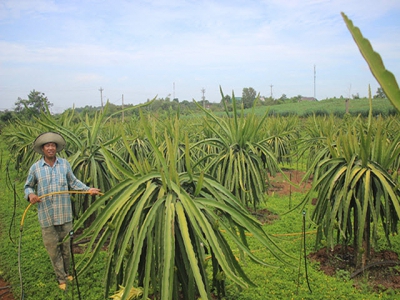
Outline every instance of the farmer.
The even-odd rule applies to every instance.
[[[86,191],[92,195],[100,194],[100,190],[96,188],[90,188],[76,178],[72,171],[70,164],[67,160],[56,156],[56,153],[61,151],[65,146],[66,142],[60,134],[53,132],[47,132],[38,136],[33,144],[33,150],[42,155],[42,158],[31,166],[27,178],[24,188],[25,194],[25,198],[32,204],[38,203],[38,217],[42,232],[43,241],[50,258],[60,289],[65,290],[67,281],[74,278],[69,274],[70,258],[70,250],[68,242],[61,243],[66,236],[72,231],[72,207],[68,189]],[[41,196],[52,193],[51,195],[40,198]],[[66,193],[53,193],[64,191]]]

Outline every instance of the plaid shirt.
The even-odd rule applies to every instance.
[[[25,197],[27,200],[30,193],[35,193],[35,186],[37,191],[36,194],[40,197],[43,195],[54,192],[67,191],[70,189],[75,190],[88,190],[90,188],[77,179],[73,173],[69,162],[65,159],[57,157],[53,166],[51,166],[45,162],[43,158],[31,166],[24,188],[25,193]],[[41,202],[38,202],[38,217],[41,227],[47,227],[55,225],[61,225],[72,221],[72,209],[70,197],[69,193],[57,194],[41,198]]]

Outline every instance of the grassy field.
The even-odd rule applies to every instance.
[[[260,266],[241,256],[238,250],[233,250],[255,286],[250,286],[246,289],[240,289],[235,285],[226,282],[227,290],[226,300],[285,299],[393,299],[400,296],[400,292],[388,291],[374,293],[367,284],[368,274],[361,280],[362,284],[356,289],[348,273],[341,272],[335,276],[328,276],[319,270],[318,264],[303,260],[304,251],[303,244],[303,222],[305,222],[307,231],[305,249],[307,253],[314,251],[314,227],[309,220],[312,207],[294,210],[288,214],[289,208],[294,206],[302,200],[304,194],[294,193],[289,196],[283,196],[276,193],[268,196],[260,209],[265,208],[275,216],[264,225],[265,229],[274,239],[278,246],[282,248],[287,255],[279,254],[287,263],[282,262],[274,257],[249,236],[249,241],[252,251],[269,266]],[[20,221],[27,204],[23,197],[23,185],[26,174],[20,174],[12,169],[13,163],[2,141],[0,172],[0,232],[1,236],[0,255],[0,276],[11,284],[15,298],[20,299],[23,291],[23,299],[78,299],[77,289],[74,285],[65,293],[60,292],[55,281],[51,265],[42,243],[40,229],[37,219],[35,206],[28,211],[24,222],[21,241],[19,237],[21,232]],[[88,272],[78,277],[79,286],[82,299],[103,299],[104,258],[108,254],[104,252],[102,257]],[[392,240],[395,251],[400,249],[400,238],[396,237]],[[19,257],[21,262],[21,270],[17,269]],[[388,247],[382,239],[382,248]],[[76,255],[75,259],[79,261],[80,256]],[[22,287],[20,280],[22,276]]]
[[[286,214],[289,209],[289,197],[275,195],[267,199],[266,208],[280,217],[272,223],[264,225],[267,232],[274,236],[278,245],[295,259],[291,261],[292,265],[285,265],[277,262],[271,255],[255,244],[253,249],[267,262],[274,262],[279,268],[269,267],[262,267],[249,262],[245,262],[245,270],[257,286],[241,291],[234,287],[228,289],[229,294],[227,299],[245,300],[264,299],[394,299],[400,297],[400,292],[389,291],[377,293],[371,291],[371,287],[368,286],[368,273],[361,280],[360,288],[356,289],[354,281],[350,279],[350,273],[340,271],[334,276],[328,276],[321,272],[318,263],[307,261],[305,266],[303,251],[303,220],[306,225],[306,250],[307,254],[314,251],[315,236],[314,227],[309,218],[313,207],[308,207],[304,211],[299,209]],[[303,194],[295,193],[291,198],[292,206],[302,201]],[[398,250],[400,245],[400,238],[395,238],[393,247]],[[388,246],[382,243],[382,249]]]
[[[269,107],[270,111],[279,114],[287,115],[290,114],[296,114],[300,116],[306,116],[315,113],[337,114],[341,116],[345,114],[346,110],[346,99],[329,99],[314,102],[304,101],[296,103],[288,103],[271,106]],[[350,99],[348,102],[348,113],[357,115],[360,114],[366,115],[369,110],[369,100],[365,98],[361,99]],[[395,110],[388,99],[372,99],[373,113],[381,113],[386,114]]]
[[[237,249],[233,250],[246,273],[255,285],[242,289],[227,280],[225,300],[284,299],[391,299],[400,298],[400,292],[381,288],[379,292],[374,292],[368,284],[368,272],[358,278],[357,282],[350,279],[350,272],[340,271],[333,276],[329,276],[320,271],[318,263],[304,260],[304,251],[308,254],[315,251],[315,228],[310,219],[313,206],[288,211],[303,200],[304,193],[297,192],[290,195],[275,193],[270,193],[258,209],[259,214],[269,212],[264,217],[269,220],[263,225],[266,231],[273,237],[273,241],[285,252],[278,255],[287,262],[285,263],[275,257],[250,236],[248,236],[250,246],[254,254],[265,262],[265,266],[253,263],[249,258],[243,257]],[[27,174],[14,169],[14,158],[6,149],[6,141],[0,138],[0,276],[10,284],[15,299],[78,299],[78,291],[76,285],[72,285],[65,294],[58,289],[49,259],[43,245],[35,207],[28,210],[22,228],[19,223],[28,204],[23,197],[23,185]],[[257,107],[257,113],[264,114],[266,110],[284,115],[296,114],[304,116],[316,113],[343,115],[346,109],[345,99],[332,99],[315,102],[288,103],[269,107],[261,106]],[[105,264],[107,253],[105,250],[100,257],[87,273],[78,275],[79,289],[82,299],[95,300],[108,298],[103,295]],[[349,113],[366,115],[370,105],[367,99],[349,100]],[[387,114],[393,109],[388,100],[373,99],[373,112]],[[394,251],[400,253],[400,237],[396,236],[391,239]],[[388,248],[386,241],[382,238],[376,250]],[[74,258],[78,262],[82,257],[77,253]],[[287,168],[305,168],[296,164]],[[303,235],[304,223],[307,233]],[[2,294],[0,289],[0,300]]]

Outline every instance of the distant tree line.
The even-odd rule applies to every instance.
[[[15,103],[15,107],[13,111],[6,110],[0,112],[0,124],[5,124],[14,120],[14,119],[29,120],[38,115],[47,111],[51,112],[52,104],[43,92],[32,90],[26,100],[19,97]],[[191,113],[200,111],[195,102],[186,100],[179,102],[178,98],[173,99],[166,97],[167,98],[148,99],[147,102],[152,102],[142,110],[150,112],[153,114],[163,115],[178,111],[182,115],[190,115]],[[280,98],[274,98],[270,96],[262,96],[256,92],[255,88],[250,87],[243,88],[241,97],[235,97],[238,104],[243,105],[243,108],[250,108],[254,105],[263,106],[270,106],[288,103],[294,103],[299,102],[304,98],[300,95],[289,98],[283,93]],[[223,111],[224,107],[224,102],[229,105],[232,101],[232,96],[227,94],[222,97],[220,103],[212,103],[205,99],[197,102],[207,109],[214,111]],[[94,116],[102,107],[86,106],[84,107],[67,109],[67,111],[73,109],[77,114],[82,115]],[[109,104],[108,111],[110,115],[122,110],[120,105]],[[375,99],[386,99],[387,97],[380,86],[373,97]],[[125,115],[127,118],[138,115],[137,110],[128,110]],[[352,99],[360,99],[359,94],[352,95]],[[128,104],[123,107],[128,108],[134,106],[133,104]],[[345,99],[342,95],[340,98]]]

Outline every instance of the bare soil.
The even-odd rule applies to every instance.
[[[399,270],[400,261],[397,253],[390,250],[383,250],[379,252],[372,251],[371,255],[364,267],[360,268],[356,268],[353,260],[354,256],[354,250],[351,246],[344,249],[339,244],[332,250],[323,248],[313,253],[308,256],[311,261],[319,262],[319,266],[321,271],[330,276],[334,276],[341,271],[346,271],[354,281],[354,287],[359,288],[366,283],[373,291],[378,292],[390,289],[400,289],[400,274]]]
[[[383,250],[379,252],[372,251],[371,255],[363,268],[356,269],[353,262],[354,254],[354,250],[351,246],[344,249],[338,244],[333,250],[323,248],[314,253],[310,253],[308,257],[312,261],[318,262],[321,271],[330,276],[336,276],[339,272],[343,271],[349,274],[354,281],[354,287],[358,288],[367,283],[371,289],[377,292],[383,291],[389,289],[400,289],[400,261],[397,253],[390,250]],[[305,172],[290,170],[285,170],[286,177],[298,187],[294,187],[280,174],[271,179],[269,193],[273,193],[281,195],[288,195],[294,192],[306,192],[310,187],[312,182],[311,178],[300,184]],[[274,217],[264,215],[262,220],[272,220]],[[312,203],[315,204],[318,199],[313,199]],[[263,214],[269,214],[264,209]]]
[[[346,271],[354,281],[354,287],[357,288],[366,283],[375,291],[377,292],[389,289],[400,289],[400,261],[398,256],[395,252],[388,250],[377,252],[372,251],[372,255],[363,269],[356,269],[353,263],[353,249],[349,247],[345,249],[338,245],[332,250],[328,250],[323,248],[316,252],[308,254],[309,259],[319,263],[320,270],[330,276],[335,276],[341,271]],[[268,194],[274,193],[280,195],[289,195],[294,192],[305,192],[311,187],[311,178],[305,182],[300,184],[304,173],[299,171],[291,170],[285,170],[286,179],[281,173],[271,178]],[[11,292],[9,284],[0,278],[0,300],[15,300]],[[279,216],[273,214],[266,209],[256,211],[256,215],[262,223],[274,222]],[[74,248],[74,253],[79,253],[83,250],[77,245]],[[313,202],[318,201],[315,198]],[[294,185],[289,183],[290,182],[294,183]]]
[[[12,294],[11,291],[11,286],[1,278],[0,279],[0,299],[3,300],[13,300],[15,299]]]

